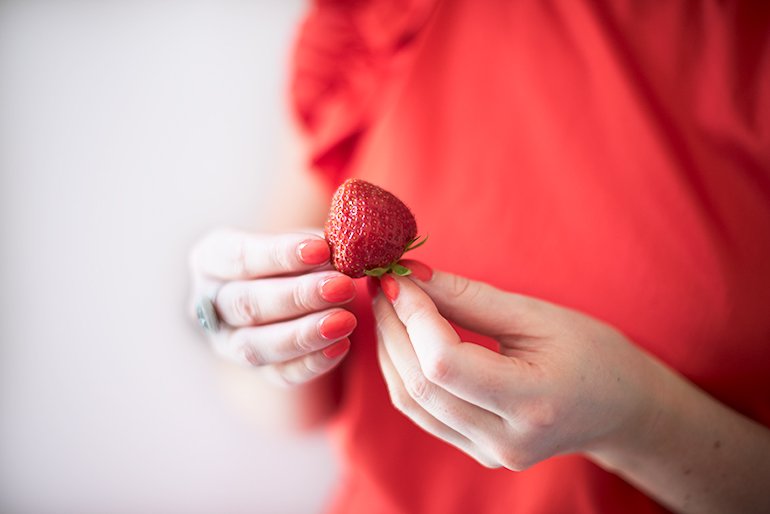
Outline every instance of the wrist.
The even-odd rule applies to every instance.
[[[637,367],[639,378],[636,385],[629,388],[633,391],[627,401],[631,404],[628,413],[615,429],[585,449],[584,455],[603,468],[616,472],[637,467],[650,452],[658,452],[672,440],[670,423],[680,410],[677,406],[679,401],[681,379],[671,370],[649,355],[643,354],[643,362]]]

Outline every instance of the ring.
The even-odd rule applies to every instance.
[[[215,309],[211,298],[203,297],[198,302],[196,306],[196,313],[200,324],[203,329],[212,334],[218,332],[220,325],[220,321]]]

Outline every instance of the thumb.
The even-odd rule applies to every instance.
[[[484,282],[475,281],[462,276],[433,270],[420,261],[405,259],[399,263],[413,271],[409,278],[430,296],[441,315],[476,333],[497,338],[505,336],[524,336],[533,334],[534,326],[533,306],[538,301],[529,297],[503,291]]]

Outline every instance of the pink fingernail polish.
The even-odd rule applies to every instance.
[[[333,359],[342,355],[350,348],[350,340],[346,338],[336,342],[322,350],[322,354],[329,359]]]
[[[399,285],[395,278],[388,274],[384,274],[380,279],[380,284],[382,288],[384,294],[392,304],[397,298],[399,293]]]
[[[352,299],[355,295],[355,284],[349,277],[343,276],[337,276],[324,280],[320,285],[320,294],[323,299],[331,303],[341,303]]]
[[[351,313],[344,310],[340,310],[325,317],[320,321],[319,328],[319,332],[323,338],[330,340],[334,340],[348,335],[353,331],[357,324],[357,318]]]
[[[310,239],[302,242],[298,247],[298,254],[301,261],[306,264],[313,265],[318,265],[327,262],[330,257],[330,252],[329,247],[326,241],[318,239]]]
[[[433,272],[432,268],[420,261],[411,259],[406,259],[399,261],[399,265],[400,264],[406,267],[412,271],[412,276],[413,276],[421,281],[426,282],[432,278]]]

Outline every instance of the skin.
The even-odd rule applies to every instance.
[[[301,329],[308,333],[315,319],[327,312],[342,309],[348,302],[333,304],[321,301],[313,294],[322,280],[331,276],[342,276],[329,265],[305,265],[297,258],[297,243],[311,239],[320,239],[321,227],[327,214],[329,194],[319,180],[305,170],[297,156],[306,155],[301,138],[293,127],[286,127],[281,172],[277,177],[270,193],[263,196],[269,203],[264,210],[270,216],[261,216],[262,224],[250,232],[220,227],[206,234],[194,245],[189,258],[191,288],[188,305],[189,316],[196,324],[195,303],[202,296],[216,296],[215,306],[221,318],[230,320],[245,315],[243,320],[208,338],[212,348],[221,358],[216,360],[222,387],[226,397],[246,419],[259,428],[275,431],[306,431],[322,425],[335,411],[338,401],[335,369],[344,358],[344,354],[326,364],[317,353],[335,342],[314,339],[311,346],[296,349],[293,365],[289,365],[285,354],[270,353],[273,357],[256,368],[245,358],[244,345],[275,347],[279,340],[299,342]],[[249,318],[248,313],[240,313],[251,304],[269,304],[277,298],[262,286],[264,281],[279,278],[284,279],[285,292],[304,291],[282,304],[287,311],[271,320]],[[316,369],[317,373],[300,375],[305,364],[314,365],[327,365]],[[220,296],[221,291],[227,287],[238,294]],[[257,324],[260,330],[258,339],[249,333]],[[293,323],[294,330],[287,330],[281,323]],[[292,308],[291,301],[303,304]],[[258,307],[249,311],[258,312]]]
[[[770,480],[770,430],[724,406],[631,343],[617,330],[584,314],[437,271],[427,280],[393,277],[400,292],[393,303],[380,294],[374,300],[380,365],[394,406],[427,432],[457,447],[486,466],[522,470],[556,454],[579,453],[620,476],[670,508],[682,512],[770,512],[770,498],[765,489]],[[280,430],[318,426],[336,410],[337,368],[347,353],[328,358],[321,352],[336,342],[322,339],[316,330],[319,319],[349,302],[332,304],[318,297],[318,284],[331,276],[342,276],[326,264],[307,265],[298,258],[297,247],[301,242],[320,237],[311,231],[289,231],[298,227],[321,226],[326,212],[326,192],[301,172],[286,172],[271,211],[273,223],[256,232],[217,230],[202,238],[191,253],[190,266],[193,286],[190,311],[199,295],[216,293],[215,308],[229,325],[209,340],[219,356],[224,387],[236,404],[259,424]],[[501,344],[499,354],[461,340],[448,323],[449,319],[478,333],[491,336]],[[251,348],[260,358],[249,358]]]
[[[635,346],[615,329],[584,314],[447,273],[435,272],[428,281],[390,276],[385,280],[397,283],[398,296],[392,303],[381,293],[372,302],[378,328],[378,356],[394,405],[423,429],[469,454],[485,466],[522,470],[555,455],[577,452],[619,475],[673,510],[683,512],[770,512],[770,496],[765,492],[770,479],[770,430],[724,406]],[[500,342],[500,354],[460,340],[447,319]]]
[[[392,303],[379,293],[372,304],[377,323],[379,361],[394,406],[426,431],[467,453],[483,465],[519,471],[557,454],[577,453],[618,474],[671,509],[682,512],[769,512],[770,499],[765,490],[770,480],[770,430],[724,406],[632,344],[619,331],[582,313],[437,271],[428,281],[390,276],[383,279],[397,282],[399,294]],[[316,298],[312,285],[337,274],[324,266],[308,266],[297,260],[296,245],[310,237],[307,233],[270,235],[218,230],[202,240],[193,256],[196,283],[218,283],[217,309],[232,325],[210,339],[218,354],[245,367],[223,369],[229,388],[255,416],[271,420],[273,426],[309,427],[322,422],[335,410],[334,370],[346,353],[329,359],[319,353],[333,343],[316,336],[312,328],[321,316],[338,308]],[[446,320],[450,319],[476,332],[493,337],[500,343],[500,354],[461,340]],[[259,346],[262,357],[256,366],[245,357],[244,347]],[[261,287],[278,277],[285,287]],[[249,315],[267,312],[267,318],[251,319]],[[282,309],[264,309],[270,302]]]

